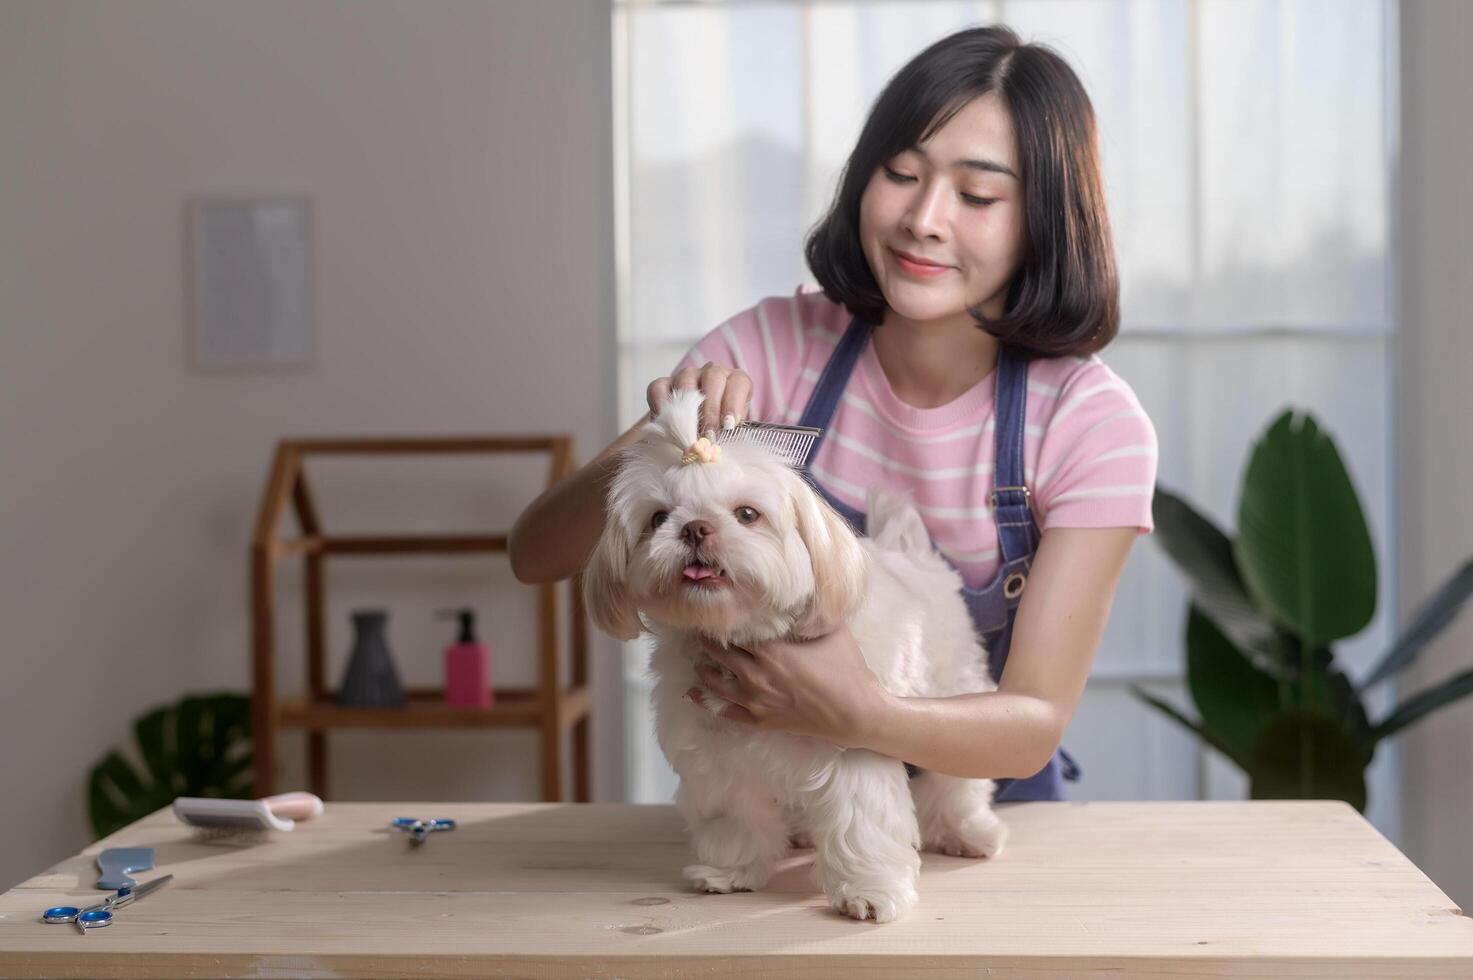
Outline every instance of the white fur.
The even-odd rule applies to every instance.
[[[991,809],[994,782],[925,772],[912,781],[901,762],[866,750],[844,749],[821,739],[759,729],[715,717],[728,702],[708,693],[705,709],[685,696],[697,686],[702,636],[739,646],[785,636],[818,637],[847,622],[869,666],[887,689],[896,695],[938,697],[996,689],[960,590],[961,578],[932,548],[920,516],[907,500],[871,490],[866,538],[857,538],[834,510],[794,472],[760,446],[725,442],[720,462],[681,465],[678,458],[696,440],[700,392],[678,390],[624,455],[610,491],[608,520],[585,574],[586,605],[600,628],[626,639],[651,631],[657,741],[681,780],[675,800],[692,836],[697,862],[685,868],[685,879],[698,889],[716,892],[761,889],[791,843],[816,847],[820,882],[832,905],[854,918],[892,921],[916,904],[920,848],[976,858],[1000,854],[1008,831]],[[694,554],[680,530],[697,519],[715,528],[701,543],[703,556],[722,568],[733,585],[725,590],[691,587],[681,576]],[[756,509],[762,518],[743,525],[734,514],[743,505]],[[669,515],[657,529],[651,526],[656,510]]]

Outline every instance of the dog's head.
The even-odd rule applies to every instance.
[[[850,527],[801,477],[769,450],[752,442],[730,441],[713,448],[698,439],[698,411],[704,396],[696,390],[677,390],[643,431],[641,440],[623,451],[609,493],[605,529],[585,571],[585,599],[594,623],[612,635],[630,640],[642,631],[641,612],[653,623],[697,631],[716,638],[824,635],[847,620],[865,591],[864,555]]]

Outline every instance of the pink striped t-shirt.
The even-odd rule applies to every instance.
[[[870,341],[865,346],[811,467],[815,478],[836,498],[863,511],[866,487],[877,484],[909,494],[937,546],[955,564],[969,588],[988,584],[1002,562],[989,498],[994,458],[993,414],[995,370],[958,398],[936,408],[917,408],[899,400],[882,369]],[[1157,466],[1157,433],[1130,387],[1097,356],[1039,358],[1029,364],[1025,441],[1025,478],[1038,528],[1134,526],[1143,534],[1153,530],[1151,504]],[[794,424],[799,420],[821,372],[853,316],[812,286],[803,286],[791,297],[768,297],[709,332],[682,358],[677,369],[713,362],[745,371],[752,379],[751,419]]]

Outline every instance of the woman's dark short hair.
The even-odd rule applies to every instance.
[[[808,235],[804,248],[808,265],[827,297],[873,323],[880,324],[887,305],[862,249],[859,232],[860,200],[876,170],[895,155],[925,141],[974,98],[995,91],[1011,112],[1022,171],[1025,238],[1020,266],[1009,285],[1002,317],[991,321],[972,308],[979,326],[1002,342],[1032,356],[1087,355],[1103,348],[1119,331],[1119,285],[1099,166],[1094,110],[1078,78],[1064,60],[1045,46],[1023,43],[1009,27],[993,26],[963,30],[934,43],[898,71],[877,99],[845,166],[832,207]]]

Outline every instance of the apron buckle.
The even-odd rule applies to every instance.
[[[1027,486],[1000,486],[993,488],[990,492],[990,500],[995,507],[997,503],[996,497],[998,493],[1009,491],[1019,491],[1023,493],[1025,498],[1025,503],[1031,502],[1031,492]]]

